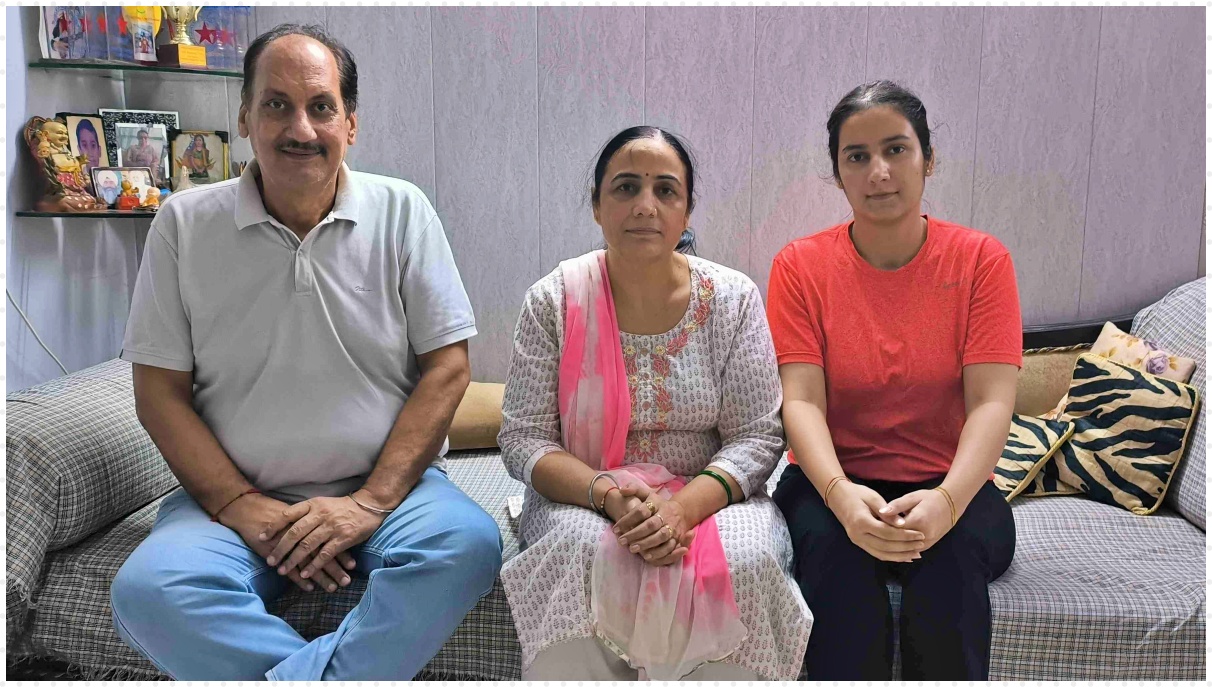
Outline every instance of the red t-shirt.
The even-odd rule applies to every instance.
[[[966,417],[962,370],[968,364],[1004,363],[1022,366],[1022,326],[1015,274],[1009,251],[995,238],[962,226],[928,217],[927,238],[911,262],[894,271],[881,271],[865,261],[854,247],[847,222],[790,243],[775,257],[769,282],[767,311],[779,364],[808,363],[823,367],[826,382],[827,422],[839,461],[847,474],[863,479],[918,482],[945,475],[952,463]]]

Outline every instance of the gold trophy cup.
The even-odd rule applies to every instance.
[[[157,56],[160,63],[167,66],[195,68],[207,68],[206,50],[204,46],[195,45],[190,38],[188,30],[189,24],[196,21],[202,6],[163,6],[163,14],[171,24],[172,32],[171,43],[157,47]]]

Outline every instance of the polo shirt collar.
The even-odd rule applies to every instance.
[[[253,159],[246,167],[238,182],[235,212],[235,222],[238,229],[272,221],[276,222],[266,209],[257,184],[257,176],[260,172],[257,161]],[[333,209],[330,213],[330,218],[350,221],[356,225],[358,221],[357,210],[356,188],[348,166],[343,161],[338,173],[337,190]]]

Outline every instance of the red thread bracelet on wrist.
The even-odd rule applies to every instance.
[[[254,488],[250,488],[233,498],[217,511],[210,518],[212,522],[219,522],[219,514],[226,508],[243,496],[251,494],[258,494],[262,492],[258,489]]]

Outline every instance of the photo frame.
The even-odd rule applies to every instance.
[[[110,166],[118,166],[117,138],[115,134],[115,125],[119,123],[134,124],[159,124],[164,126],[167,138],[167,129],[180,128],[179,113],[174,111],[135,110],[113,109],[99,109],[98,114],[102,120],[106,138],[109,145],[109,160]]]
[[[68,129],[70,152],[75,157],[83,155],[88,157],[88,163],[84,165],[84,173],[91,183],[90,172],[92,168],[109,166],[108,141],[105,136],[104,127],[101,117],[96,114],[62,112],[56,114],[56,118],[64,122]]]
[[[110,207],[114,206],[121,191],[121,183],[128,180],[139,197],[140,204],[147,200],[147,191],[152,187],[152,169],[145,167],[95,167],[92,171],[92,182],[99,198]]]
[[[119,122],[115,124],[115,138],[113,146],[117,152],[117,167],[146,167],[152,170],[154,183],[161,187],[167,186],[169,177],[168,163],[169,151],[168,128],[161,124],[136,124]]]
[[[78,60],[88,57],[88,45],[84,17],[84,8],[80,6],[44,6],[40,8],[41,16],[39,35],[43,59],[62,60]]]
[[[170,177],[173,191],[195,186],[220,182],[231,178],[229,162],[229,133],[224,131],[186,130],[170,129],[168,133],[170,152],[169,157]]]

